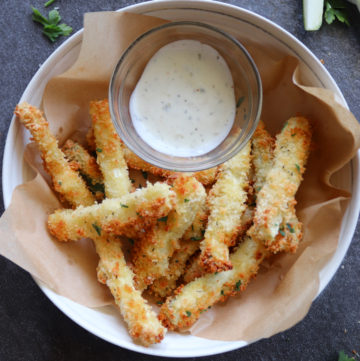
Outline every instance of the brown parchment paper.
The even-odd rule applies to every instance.
[[[304,237],[296,255],[278,255],[265,262],[257,277],[242,294],[214,307],[203,315],[191,329],[191,333],[206,338],[222,340],[254,340],[272,335],[290,327],[305,316],[319,287],[319,271],[331,257],[336,249],[342,220],[350,194],[331,185],[330,176],[351,160],[360,144],[360,127],[353,115],[336,101],[331,91],[311,87],[303,82],[298,60],[284,55],[261,44],[244,42],[260,70],[264,92],[262,117],[271,133],[276,134],[289,117],[299,114],[307,116],[311,121],[314,130],[313,147],[303,182],[297,195],[297,213],[304,226]],[[34,147],[30,145],[26,151],[26,158],[37,173],[33,180],[16,188],[10,205],[0,219],[0,254],[13,261],[39,279],[56,292],[86,306],[97,307],[111,303],[112,299],[107,289],[96,281],[97,256],[90,241],[62,243],[52,239],[46,229],[47,215],[61,206],[48,184]],[[82,46],[78,61],[64,74],[50,80],[43,95],[43,107],[52,131],[58,136],[61,145],[72,134],[83,134],[89,126],[88,105],[90,100],[106,97],[111,73],[123,50],[138,36],[149,29],[166,21],[161,19],[129,13],[104,12],[86,14]]]

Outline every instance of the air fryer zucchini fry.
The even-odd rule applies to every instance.
[[[200,260],[201,264],[207,272],[212,273],[227,270],[233,268],[229,259],[229,246],[234,245],[241,223],[241,218],[246,208],[247,190],[249,183],[251,141],[235,156],[225,163],[216,183],[211,190],[207,201],[210,213],[204,239],[201,243],[201,255]]]
[[[301,238],[301,224],[289,220],[296,218],[294,208],[296,203],[295,198],[295,194],[300,184],[309,152],[311,140],[311,132],[308,120],[302,117],[295,117],[288,120],[280,134],[277,136],[274,154],[273,165],[267,175],[265,183],[257,195],[257,206],[254,218],[254,224],[248,232],[252,237],[261,241],[275,254],[285,248],[293,248],[295,243],[295,249],[299,238]],[[285,229],[289,236],[286,237]]]
[[[44,163],[44,168],[50,175],[52,179],[54,189],[68,202],[74,207],[81,205],[91,205],[95,201],[94,197],[87,188],[85,183],[78,173],[72,169],[66,160],[61,150],[59,149],[57,140],[50,132],[48,123],[45,118],[42,111],[31,105],[25,102],[16,106],[15,113],[23,125],[31,132],[33,139],[38,146]]]
[[[205,204],[196,216],[192,225],[187,230],[180,241],[180,247],[174,253],[169,262],[169,268],[166,273],[166,275],[156,279],[150,287],[152,293],[162,298],[170,295],[172,291],[176,289],[176,285],[177,281],[183,273],[186,267],[186,263],[190,258],[199,248],[200,241],[203,239],[207,218],[207,210]]]
[[[168,298],[161,308],[159,318],[165,326],[172,330],[181,330],[190,327],[199,317],[201,313],[217,302],[224,301],[227,297],[235,294],[239,291],[243,291],[246,287],[249,281],[257,272],[260,264],[264,258],[267,252],[261,242],[257,242],[246,235],[244,241],[239,245],[237,250],[230,256],[230,260],[233,266],[232,270],[225,271],[211,274],[207,274],[191,282],[184,286],[180,286],[175,292],[174,296]]]
[[[255,173],[255,182],[254,187],[256,197],[265,183],[266,177],[273,165],[275,139],[266,131],[264,123],[260,122],[256,130],[252,139],[252,147],[253,161]],[[296,215],[294,206],[291,206],[285,216],[285,218],[282,222],[279,228],[279,232],[275,239],[278,246],[278,251],[295,252],[302,237],[302,225],[298,220]]]
[[[120,143],[120,139],[117,134],[111,119],[109,108],[108,99],[100,101],[94,101],[90,102],[90,115],[91,115],[96,146],[97,160],[104,178],[105,192],[107,197],[116,198],[130,192],[132,188],[128,172],[127,165],[124,159],[124,155]]]
[[[138,289],[143,290],[156,279],[166,274],[169,264],[169,259],[173,254],[175,250],[179,248],[179,240],[187,229],[193,222],[196,215],[202,207],[205,201],[206,193],[201,183],[197,181],[194,177],[180,176],[174,180],[173,189],[176,195],[176,202],[174,210],[170,212],[167,217],[159,218],[155,226],[150,230],[144,234],[143,238],[136,242],[133,248],[133,259],[135,277]]]
[[[146,228],[154,224],[158,218],[166,217],[174,205],[174,201],[175,195],[168,185],[163,183],[155,183],[154,185],[148,184],[146,188],[139,189],[133,193],[124,196],[120,198],[110,199],[105,199],[102,203],[87,207],[80,206],[75,210],[71,210],[61,209],[50,215],[48,219],[48,226],[51,233],[60,241],[78,240],[88,235],[88,229],[94,229],[98,235],[102,235],[102,231],[117,235],[125,235],[131,238],[137,238],[144,232]]]
[[[105,190],[104,189],[103,178],[98,165],[95,158],[88,153],[88,151],[79,144],[75,142],[70,139],[68,139],[63,146],[62,150],[70,164],[70,165],[74,170],[79,172],[82,177],[85,181],[87,185],[90,190],[95,196],[98,201],[101,201],[104,197]]]
[[[145,346],[160,342],[164,337],[166,330],[160,323],[156,315],[148,304],[146,300],[141,296],[141,292],[135,289],[134,283],[133,279],[134,275],[132,271],[126,264],[124,256],[119,242],[111,237],[92,235],[100,261],[98,267],[98,278],[100,282],[106,284],[114,297],[116,303],[119,307],[122,315],[129,328],[129,332],[131,336]]]

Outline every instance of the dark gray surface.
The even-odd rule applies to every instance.
[[[76,360],[143,360],[156,358],[131,352],[112,345],[88,333],[65,316],[45,297],[29,275],[10,262],[0,257],[0,361],[21,360],[71,361]],[[349,355],[353,349],[360,351],[360,260],[360,226],[358,225],[356,233],[342,266],[323,293],[317,298],[304,320],[290,330],[242,349],[224,354],[204,358],[208,360],[307,360],[336,361],[338,350],[345,350]],[[352,26],[348,28],[340,24],[330,26],[324,25],[320,31],[309,34],[303,30],[301,0],[280,0],[276,1],[260,0],[234,0],[225,2],[246,8],[266,17],[283,27],[307,45],[320,59],[324,59],[325,65],[340,87],[353,113],[360,120],[360,17],[355,8],[350,5]],[[43,1],[16,0],[2,3],[0,15],[0,58],[2,66],[0,92],[1,114],[0,118],[1,160],[6,136],[14,108],[30,80],[42,62],[61,44],[64,39],[52,44],[41,35],[40,28],[32,22],[30,4],[43,9]],[[76,30],[81,29],[83,12],[91,11],[114,10],[139,1],[91,0],[81,0],[73,1],[59,0],[55,3],[59,8],[64,21]]]

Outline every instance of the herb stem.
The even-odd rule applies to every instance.
[[[49,6],[56,1],[54,0],[48,0],[44,5],[44,7],[48,7]]]

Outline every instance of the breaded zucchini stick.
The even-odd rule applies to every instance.
[[[202,312],[207,310],[211,306],[220,301],[224,301],[227,297],[235,294],[239,291],[243,291],[246,287],[249,281],[257,272],[260,264],[266,255],[266,251],[262,243],[254,240],[246,235],[244,241],[239,245],[237,250],[229,257],[234,269],[218,273],[207,274],[191,282],[184,286],[180,286],[175,292],[174,296],[168,298],[161,308],[159,318],[165,326],[172,330],[182,330],[191,326],[199,317]]]
[[[201,243],[201,252],[200,261],[206,272],[212,273],[227,270],[233,268],[229,259],[229,246],[233,245],[239,232],[239,228],[241,225],[241,218],[246,208],[247,190],[249,183],[250,160],[251,142],[248,142],[240,152],[230,160],[225,163],[216,183],[211,190],[207,201],[210,213],[204,239]]]
[[[265,183],[267,175],[273,166],[274,151],[275,145],[275,139],[266,131],[264,123],[260,122],[254,134],[253,139],[252,147],[253,161],[255,173],[255,182],[254,187],[256,197]],[[278,246],[278,251],[295,252],[302,237],[302,225],[298,220],[296,215],[294,206],[291,206],[286,214],[285,218],[279,228],[279,232],[276,237],[276,241]]]
[[[295,194],[301,182],[309,152],[311,140],[311,131],[309,123],[307,119],[302,117],[295,117],[288,120],[281,133],[277,136],[274,154],[273,164],[266,177],[265,183],[257,195],[257,205],[254,220],[254,224],[248,232],[255,239],[262,241],[271,252],[276,253],[287,248],[292,249],[295,241],[295,249],[301,234],[301,224],[289,220],[296,219],[294,208],[296,203],[295,198]],[[287,238],[285,231],[289,234]]]
[[[162,326],[154,312],[142,296],[140,291],[136,290],[133,281],[134,275],[132,271],[126,264],[124,256],[119,242],[110,237],[100,237],[96,235],[92,235],[100,261],[98,267],[98,278],[100,282],[106,284],[114,297],[115,301],[118,306],[123,317],[129,328],[129,332],[132,337],[145,346],[161,342],[167,330]]]
[[[133,257],[134,271],[136,278],[137,288],[142,291],[156,279],[166,274],[169,264],[169,259],[173,254],[175,250],[179,248],[179,240],[187,229],[194,221],[196,215],[202,207],[205,202],[206,194],[204,187],[194,177],[180,176],[174,180],[173,189],[176,195],[176,202],[174,210],[170,212],[167,217],[159,218],[155,226],[150,230],[144,234],[143,238],[136,242],[133,248]]]
[[[133,193],[124,196],[120,198],[110,199],[105,199],[102,203],[87,207],[80,206],[75,210],[71,210],[61,209],[50,215],[48,219],[48,226],[51,233],[60,241],[78,240],[89,235],[89,230],[94,229],[99,236],[103,231],[117,235],[125,235],[131,238],[136,238],[140,236],[146,228],[155,223],[158,218],[166,217],[174,205],[174,201],[175,195],[168,185],[163,183],[155,183],[154,185],[148,184],[146,188],[139,189]]]
[[[91,205],[95,201],[94,197],[87,188],[85,183],[78,173],[72,169],[59,148],[57,140],[50,132],[48,123],[45,118],[42,111],[25,102],[16,106],[15,113],[23,125],[31,132],[33,139],[38,146],[44,163],[44,168],[51,176],[54,189],[68,202],[74,207],[81,205]]]
[[[95,158],[88,153],[88,151],[79,144],[70,139],[68,139],[63,146],[62,150],[70,164],[73,169],[79,172],[82,177],[85,181],[87,185],[90,190],[95,196],[98,201],[101,201],[104,197],[105,190],[104,189],[103,178],[100,170]]]
[[[169,296],[176,287],[177,280],[181,277],[186,267],[187,262],[194,253],[199,250],[199,245],[203,237],[205,229],[207,217],[207,211],[204,203],[204,206],[196,216],[192,225],[188,229],[180,241],[180,247],[174,253],[169,262],[169,268],[165,275],[155,280],[153,284],[150,287],[152,293],[162,298]]]
[[[108,99],[98,101],[94,101],[90,102],[90,113],[92,120],[93,127],[96,146],[97,160],[103,175],[105,188],[106,197],[113,198],[118,198],[130,192],[132,188],[122,148],[120,144],[120,139],[117,134],[111,119],[109,108]]]

